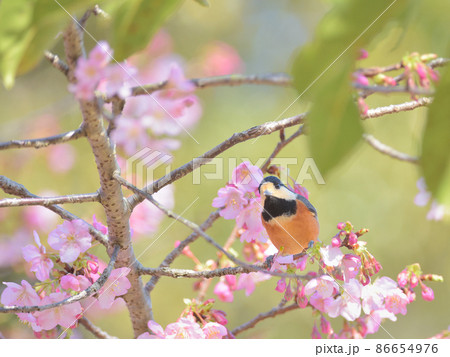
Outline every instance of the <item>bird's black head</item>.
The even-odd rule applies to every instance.
[[[264,210],[262,214],[263,219],[267,222],[276,217],[283,216],[290,216],[296,214],[296,194],[287,188],[280,180],[280,179],[274,176],[268,176],[262,180],[259,186],[259,191],[264,203]]]
[[[296,194],[287,188],[281,181],[278,177],[272,176],[266,176],[261,182],[259,186],[259,192],[262,198],[275,197],[281,199],[292,201],[292,200],[296,200]]]

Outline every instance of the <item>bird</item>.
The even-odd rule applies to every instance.
[[[318,239],[319,231],[319,224],[317,215],[317,211],[311,203],[304,197],[292,191],[282,183],[278,177],[272,176],[267,176],[261,181],[258,189],[262,200],[261,204],[263,208],[261,216],[261,220],[263,225],[266,230],[270,240],[283,256],[299,254],[312,245]]]

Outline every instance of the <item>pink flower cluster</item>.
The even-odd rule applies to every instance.
[[[243,229],[242,233],[240,236],[241,241],[252,242],[256,241],[265,242],[269,239],[261,221],[261,215],[263,208],[261,204],[258,190],[259,184],[263,177],[263,173],[258,167],[253,165],[250,162],[246,161],[239,165],[233,170],[231,181],[224,187],[219,189],[218,195],[212,202],[213,207],[221,208],[220,215],[226,219],[235,219],[238,227]]]
[[[255,289],[257,283],[270,279],[271,276],[262,272],[254,272],[246,274],[241,274],[238,280],[235,275],[226,275],[220,278],[219,282],[215,286],[214,290],[214,294],[222,301],[227,302],[233,302],[234,298],[233,292],[239,290],[244,290],[246,296],[250,296]]]
[[[78,99],[87,100],[92,100],[95,96],[95,90],[100,89],[99,86],[102,85],[107,96],[117,95],[122,98],[125,98],[131,94],[131,86],[134,82],[133,78],[136,73],[135,69],[126,63],[109,64],[113,55],[113,51],[107,42],[101,41],[92,49],[87,58],[79,58],[77,64],[75,71],[76,83],[69,85],[69,89]]]
[[[159,32],[145,50],[129,58],[129,62],[137,68],[135,79],[140,84],[166,82],[164,89],[154,92],[150,95],[138,96],[128,98],[122,114],[116,121],[116,129],[113,133],[113,139],[126,155],[133,155],[139,150],[145,147],[165,153],[169,153],[179,148],[180,142],[174,137],[187,132],[195,126],[202,114],[202,110],[198,97],[194,94],[195,88],[194,84],[186,79],[183,70],[183,64],[179,57],[172,53],[172,40],[166,32]]]
[[[146,332],[137,337],[140,339],[221,339],[229,334],[225,326],[228,322],[223,311],[212,309],[214,303],[214,299],[210,299],[203,302],[198,302],[195,300],[184,299],[187,306],[178,320],[174,323],[168,324],[164,330],[159,324],[152,320],[148,321],[148,326],[152,334]]]
[[[1,295],[0,302],[6,306],[42,306],[62,301],[76,293],[86,289],[99,278],[102,271],[97,257],[87,252],[92,245],[92,239],[89,233],[87,225],[81,220],[65,221],[48,235],[48,245],[56,251],[47,253],[46,247],[42,245],[37,233],[33,232],[36,245],[27,245],[22,250],[24,259],[28,262],[30,271],[35,273],[36,278],[40,281],[33,287],[27,280],[22,280],[21,285],[11,282],[3,282],[6,286]],[[90,297],[81,301],[44,310],[30,313],[17,313],[20,320],[30,325],[37,337],[48,336],[43,332],[55,329],[58,325],[66,329],[74,327],[82,314],[93,306],[103,309],[109,309],[117,297],[125,294],[130,287],[130,283],[126,277],[131,269],[125,267],[112,270],[108,279],[97,294],[97,298]],[[94,215],[94,226],[102,232],[107,233],[106,227],[96,220]]]
[[[398,277],[398,283],[388,277],[380,277],[371,283],[371,277],[379,272],[381,266],[366,248],[366,243],[358,239],[369,230],[363,229],[355,232],[350,222],[342,222],[337,225],[339,233],[334,236],[330,245],[326,246],[322,243],[318,243],[308,250],[306,254],[294,260],[292,256],[275,257],[271,270],[290,273],[305,270],[307,262],[319,261],[322,273],[310,272],[305,276],[310,280],[305,285],[301,280],[293,279],[280,279],[274,289],[283,294],[287,301],[295,299],[299,307],[304,308],[309,305],[320,313],[320,330],[314,325],[312,333],[312,338],[322,338],[321,333],[331,338],[339,338],[362,337],[377,332],[382,321],[386,318],[395,321],[398,314],[406,314],[408,304],[414,300],[415,296],[411,288],[420,284],[422,288],[422,295],[424,299],[429,301],[433,299],[433,291],[423,284],[422,280],[442,281],[442,277],[433,274],[423,275],[418,264],[413,264],[400,273]],[[345,319],[344,328],[336,334],[325,316],[336,318],[340,316]],[[350,254],[344,254],[341,248],[348,248],[354,252]],[[424,279],[417,279],[418,275]]]

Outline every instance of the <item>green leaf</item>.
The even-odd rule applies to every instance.
[[[193,0],[202,6],[207,7],[211,6],[210,5],[208,0]]]
[[[308,119],[310,130],[310,136],[309,141],[313,156],[322,174],[326,175],[334,166],[338,165],[359,141],[363,131],[359,119],[358,111],[354,103],[350,86],[352,68],[360,49],[367,45],[385,27],[387,23],[405,10],[408,0],[398,0],[394,2],[390,0],[364,1],[358,0],[336,0],[331,11],[325,15],[317,27],[313,41],[303,47],[294,60],[292,72],[295,86],[303,99],[307,97],[314,103]]]
[[[435,97],[432,104],[429,109],[427,121],[424,133],[422,148],[421,165],[427,186],[439,203],[450,206],[450,102],[449,98],[450,88],[450,70],[447,69],[441,78],[436,90]]]
[[[337,62],[349,62],[355,59],[359,49],[366,45],[373,37],[377,35],[390,20],[404,11],[410,1],[406,0],[398,0],[394,2],[390,0],[363,1],[358,0],[348,0],[344,1],[338,1],[330,12],[326,14],[319,24],[312,42],[303,47],[295,59],[292,72],[294,79],[294,84],[300,93],[302,92],[321,76],[324,71],[332,71]],[[307,95],[312,94],[308,89]],[[310,88],[314,89],[316,83]]]
[[[143,49],[149,42],[151,38],[168,17],[172,14],[181,3],[181,0],[128,0],[118,7],[116,12],[113,16],[113,46],[115,57],[118,61],[121,61],[138,51]]]
[[[31,34],[27,32],[32,20],[33,8],[34,2],[25,0],[17,0],[13,1],[4,1],[0,2],[0,71],[5,87],[10,88],[14,83],[15,74],[20,61],[31,39]]]
[[[344,68],[341,64],[337,70],[327,75],[327,86],[321,86],[316,92],[317,101],[308,116],[309,136],[309,143],[312,155],[323,177],[347,155],[348,155],[361,139],[363,131],[358,110],[352,96],[352,91],[349,79],[350,77],[351,67]]]
[[[41,60],[46,49],[50,49],[56,41],[57,34],[72,20],[69,14],[75,17],[83,13],[91,6],[98,2],[94,0],[59,0],[60,5],[52,0],[15,0],[0,2],[0,72],[3,78],[4,85],[8,88],[12,87],[16,75],[24,73],[34,68]]]

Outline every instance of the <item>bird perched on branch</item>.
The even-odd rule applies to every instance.
[[[284,255],[298,254],[307,248],[317,240],[319,232],[319,225],[317,217],[317,211],[305,197],[295,193],[289,189],[276,176],[268,176],[263,179],[259,186],[259,191],[264,209],[262,212],[262,223],[266,230],[271,241],[275,246]]]

